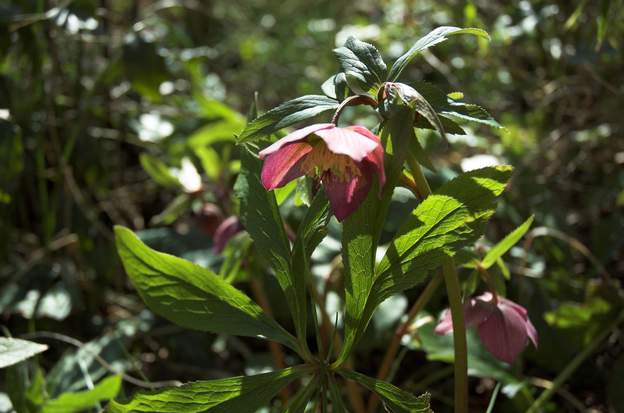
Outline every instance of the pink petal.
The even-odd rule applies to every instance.
[[[270,153],[264,161],[261,173],[261,180],[263,185],[267,190],[271,190],[280,187],[304,174],[300,167],[300,160],[312,150],[312,146],[304,142],[297,142],[284,145],[276,152]]]
[[[503,306],[494,311],[487,319],[479,325],[478,330],[479,335],[484,345],[489,352],[497,358],[509,364],[513,363],[517,357],[524,349],[527,343],[527,333],[525,320],[514,310],[507,306]]]
[[[370,174],[363,170],[362,174],[344,182],[329,174],[322,178],[322,182],[331,205],[333,213],[340,222],[353,213],[365,199],[370,189],[371,185]]]
[[[496,310],[496,307],[488,303],[485,303],[475,299],[472,299],[465,303],[464,304],[464,314],[466,327],[470,327],[477,326],[489,317],[492,312]],[[440,335],[448,334],[453,331],[452,316],[450,309],[445,309],[439,322],[435,329],[435,332]]]
[[[452,315],[450,309],[445,309],[442,314],[440,319],[434,330],[436,334],[440,335],[444,335],[448,334],[453,331]]]
[[[243,228],[240,222],[236,216],[231,216],[226,219],[222,221],[220,225],[217,228],[213,237],[214,244],[213,249],[215,253],[220,254],[224,249],[228,241],[238,233],[242,231]]]
[[[528,337],[536,348],[538,347],[538,334],[534,326],[531,321],[527,319],[526,322],[526,328]]]
[[[302,140],[308,136],[322,129],[335,128],[335,125],[330,123],[326,123],[324,124],[316,124],[296,130],[295,131],[280,139],[268,147],[258,153],[261,160],[267,156],[278,151],[287,144]]]
[[[371,139],[369,135],[360,133],[361,129],[368,130],[360,126],[357,131],[352,128],[340,128],[334,127],[321,129],[313,132],[324,141],[330,151],[337,154],[347,155],[355,161],[360,162],[376,149],[381,147],[378,140]]]

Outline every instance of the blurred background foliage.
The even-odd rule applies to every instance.
[[[527,307],[540,335],[540,346],[511,368],[496,362],[475,343],[471,367],[474,411],[484,411],[496,380],[505,385],[496,411],[521,412],[591,342],[597,345],[558,390],[546,411],[624,412],[624,342],[622,326],[612,323],[623,310],[624,238],[624,57],[624,5],[622,0],[570,1],[371,1],[229,0],[225,1],[7,0],[0,3],[0,305],[5,333],[46,342],[51,348],[34,362],[11,370],[0,380],[0,411],[26,411],[36,411],[36,397],[53,398],[64,392],[88,388],[114,369],[144,380],[123,385],[128,394],[149,380],[189,380],[255,373],[273,367],[268,348],[262,342],[183,331],[147,311],[126,280],[113,247],[111,225],[122,224],[137,230],[150,245],[205,265],[252,292],[256,299],[268,298],[276,317],[286,325],[289,319],[274,281],[263,269],[261,253],[249,264],[250,239],[240,233],[217,255],[211,244],[217,225],[238,211],[232,188],[239,166],[234,136],[242,130],[251,107],[261,112],[302,94],[321,94],[320,85],[339,68],[331,50],[352,35],[377,45],[389,62],[402,54],[413,41],[438,25],[481,27],[491,34],[492,42],[460,37],[425,52],[402,76],[403,80],[432,82],[448,92],[463,91],[467,100],[487,108],[503,127],[465,126],[465,135],[449,135],[447,143],[428,130],[419,134],[440,175],[449,178],[463,170],[493,163],[509,163],[517,167],[513,182],[488,230],[488,237],[477,247],[484,251],[534,213],[535,226],[496,269],[504,277],[510,273],[506,294]],[[435,411],[448,411],[452,389],[450,342],[432,335],[431,315],[421,315],[417,334],[407,337],[394,383],[410,390],[433,392]],[[407,295],[394,297],[382,306],[358,350],[355,366],[374,376],[394,327],[419,291]],[[337,263],[339,228],[333,223],[331,234],[314,254],[315,274],[326,287],[322,300],[332,319],[342,300],[332,289]],[[306,195],[304,189],[289,187],[278,195],[290,226],[296,227]],[[367,111],[349,109],[342,119],[367,125],[375,123]],[[411,196],[399,192],[392,207],[403,212],[416,205]],[[442,295],[430,306],[433,313],[444,308]]]

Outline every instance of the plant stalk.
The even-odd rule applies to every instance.
[[[467,348],[466,331],[461,293],[461,289],[453,258],[449,257],[443,261],[442,268],[442,272],[446,286],[453,326],[454,350],[455,359],[454,366],[454,391],[455,413],[468,413],[468,377]],[[417,160],[410,153],[407,157],[407,162],[410,169],[419,192],[423,198],[431,194],[432,192],[428,182]]]

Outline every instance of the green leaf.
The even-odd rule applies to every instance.
[[[448,109],[440,111],[440,114],[455,119],[474,122],[487,125],[488,126],[496,128],[503,128],[490,114],[487,110],[475,104],[471,104],[457,101],[450,100]]]
[[[236,194],[240,201],[241,221],[254,241],[256,249],[264,255],[271,264],[281,288],[284,292],[297,332],[297,337],[303,340],[306,335],[307,309],[306,302],[305,273],[292,271],[291,266],[291,254],[289,242],[284,229],[284,225],[280,214],[274,193],[265,189],[260,180],[261,162],[246,149],[242,148],[241,156],[242,168],[234,188]]]
[[[386,65],[377,49],[371,44],[361,41],[352,36],[347,39],[344,46],[336,49],[334,51],[346,76],[347,81],[351,89],[358,94],[369,94],[376,95],[377,90],[384,80],[386,75],[387,69]]]
[[[376,308],[390,296],[411,288],[425,280],[429,272],[439,267],[444,259],[452,255],[460,248],[471,244],[482,235],[485,223],[495,210],[495,200],[502,193],[513,169],[508,166],[498,166],[473,171],[463,174],[446,184],[419,204],[401,227],[376,270],[373,282],[364,298],[365,306],[360,312],[352,330],[345,330],[345,344],[354,345],[364,332]]]
[[[83,391],[70,393],[70,392],[61,394],[58,398],[51,400],[44,404],[42,413],[70,413],[83,411],[96,405],[100,402],[107,401],[116,397],[121,387],[121,376],[118,375],[105,378],[92,389]]]
[[[304,387],[300,389],[294,397],[290,401],[286,409],[283,410],[284,413],[300,413],[305,412],[305,409],[310,400],[312,399],[319,390],[319,376],[315,375]]]
[[[217,142],[226,141],[235,141],[235,135],[239,133],[245,125],[243,117],[239,115],[235,120],[219,121],[211,123],[200,128],[188,137],[188,144],[192,147],[202,147],[212,145]]]
[[[344,378],[355,381],[371,391],[377,393],[382,399],[388,411],[394,413],[432,413],[430,406],[430,395],[427,393],[417,397],[387,382],[381,380],[375,379],[357,372],[348,370],[341,369],[337,371]]]
[[[14,338],[0,337],[0,368],[4,368],[16,364],[44,351],[47,350],[48,346],[30,341]]]
[[[475,28],[461,28],[449,26],[443,26],[435,29],[420,39],[404,54],[397,59],[390,69],[388,76],[388,81],[396,81],[405,68],[418,54],[424,50],[447,40],[448,36],[463,34],[469,34],[484,38],[489,40],[489,35],[483,30]]]
[[[341,394],[341,390],[338,386],[336,382],[333,374],[328,376],[328,381],[330,397],[332,404],[332,413],[346,413],[347,410],[344,404],[344,401]]]
[[[138,239],[127,227],[115,226],[117,249],[127,273],[146,305],[156,313],[183,327],[203,331],[244,336],[261,337],[277,341],[295,349],[294,338],[279,325],[275,320],[263,313],[262,309],[244,294],[210,271],[180,258],[152,250]]]
[[[150,413],[154,412],[165,413],[234,413],[254,413],[258,409],[267,405],[276,394],[284,387],[308,372],[309,367],[297,366],[273,372],[251,376],[242,376],[223,379],[192,382],[176,388],[169,388],[157,391],[137,393],[131,401],[124,404],[114,401],[109,404],[107,411],[111,413]]]
[[[153,216],[150,222],[153,225],[169,225],[173,223],[188,211],[189,211],[193,200],[189,194],[181,193],[172,200],[165,208],[162,212],[157,215]]]
[[[344,100],[349,94],[347,79],[345,73],[340,73],[333,75],[322,84],[321,88],[324,94],[330,98],[340,101]]]
[[[238,138],[238,143],[254,141],[275,133],[281,129],[311,118],[327,111],[335,110],[339,104],[337,100],[321,95],[307,95],[288,101],[276,107],[261,115],[249,123]]]
[[[485,269],[489,269],[492,265],[508,251],[522,238],[532,225],[534,218],[532,215],[526,221],[513,231],[510,233],[502,240],[491,248],[481,262],[481,266]]]
[[[382,131],[383,139],[386,143],[385,163],[386,181],[380,200],[377,184],[373,185],[364,203],[349,217],[343,222],[342,247],[342,253],[344,266],[345,298],[344,342],[335,365],[340,365],[346,361],[361,332],[362,320],[367,298],[373,285],[374,278],[375,254],[394,188],[401,174],[409,140],[414,138],[413,119],[413,112],[407,107],[397,107],[388,121],[387,126]],[[391,139],[387,139],[388,132]]]
[[[140,162],[143,168],[156,183],[167,188],[181,188],[181,185],[178,179],[172,175],[168,166],[162,161],[155,157],[145,153],[140,155]]]

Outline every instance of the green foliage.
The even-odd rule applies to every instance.
[[[420,39],[404,54],[398,58],[389,70],[388,79],[390,81],[396,81],[407,65],[420,53],[424,50],[447,40],[448,36],[452,36],[462,34],[469,34],[484,38],[489,39],[489,35],[484,30],[473,28],[462,28],[446,26],[442,26],[435,29]]]
[[[292,270],[291,263],[291,251],[274,193],[266,191],[260,181],[260,162],[253,155],[243,148],[242,152],[242,169],[235,186],[236,194],[240,201],[241,219],[254,241],[256,249],[262,252],[271,264],[280,285],[286,297],[295,325],[299,339],[305,337],[307,318],[307,305],[305,285],[305,272]]]
[[[19,339],[0,337],[0,368],[4,368],[18,363],[45,351],[48,347],[45,345],[29,341]]]
[[[239,143],[255,141],[266,137],[284,128],[337,108],[339,104],[336,100],[322,95],[306,95],[286,102],[270,110],[251,121],[242,132],[238,138]]]
[[[69,392],[61,394],[58,398],[47,401],[43,406],[42,413],[68,413],[81,412],[104,401],[108,401],[116,397],[121,387],[121,376],[111,376],[104,379],[91,389],[79,392]]]
[[[526,221],[513,231],[506,236],[506,237],[491,248],[481,262],[481,266],[485,269],[488,269],[518,242],[530,228],[533,222],[534,217],[530,216]]]
[[[266,406],[270,401],[284,386],[301,377],[309,370],[305,367],[293,367],[282,370],[253,376],[243,376],[224,379],[200,381],[189,383],[177,388],[169,388],[157,391],[138,393],[127,404],[114,401],[109,404],[107,411],[111,413],[137,412],[145,412],[176,413],[183,412],[194,413],[239,412],[243,413],[247,412],[251,413],[262,407]]]
[[[146,304],[158,314],[184,327],[197,330],[237,335],[268,338],[295,348],[294,339],[247,296],[210,271],[182,259],[152,250],[144,244],[128,229],[116,226],[116,239],[118,251],[128,275]]]
[[[430,398],[430,394],[424,394],[417,397],[398,388],[392,384],[363,375],[354,371],[344,370],[340,369],[338,373],[347,379],[355,381],[370,390],[378,394],[383,400],[387,409],[392,413],[433,413],[429,406]]]
[[[334,50],[346,78],[349,87],[357,94],[369,94],[375,97],[378,90],[386,76],[387,68],[378,50],[372,45],[361,41],[353,37],[349,37],[343,46]]]

